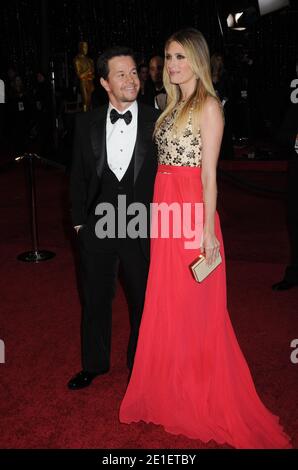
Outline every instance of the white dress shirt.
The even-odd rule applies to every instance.
[[[138,106],[137,101],[134,101],[132,105],[123,111],[121,112],[109,103],[108,112],[106,122],[106,137],[107,159],[109,167],[113,172],[119,181],[122,179],[130,163],[133,153],[136,141],[137,132],[137,128]],[[110,116],[110,110],[115,109],[119,114],[123,114],[129,110],[132,114],[132,121],[127,125],[124,119],[120,118],[113,124],[111,123]]]

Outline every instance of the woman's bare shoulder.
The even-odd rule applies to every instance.
[[[206,116],[213,115],[216,113],[220,112],[221,114],[221,105],[218,99],[214,97],[209,95],[206,99],[204,103],[202,111]]]

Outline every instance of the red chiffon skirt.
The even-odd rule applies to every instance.
[[[216,213],[216,235],[220,243],[223,262],[200,284],[194,280],[188,267],[199,254],[199,248],[185,249],[186,238],[182,232],[181,238],[156,236],[157,225],[161,223],[159,214],[153,211],[152,232],[155,236],[151,240],[151,260],[145,302],[134,365],[130,381],[120,408],[120,422],[127,423],[142,421],[162,425],[167,432],[207,442],[213,440],[220,444],[226,443],[236,448],[291,448],[290,440],[279,424],[279,419],[264,406],[257,394],[249,369],[233,331],[226,304],[226,285],[224,251],[219,219]],[[160,165],[155,182],[154,203],[163,203],[197,203],[199,218],[195,219],[195,208],[192,209],[191,222],[199,234],[203,227],[202,202],[202,189],[200,168],[168,166]],[[177,223],[177,218],[172,217],[172,226]]]

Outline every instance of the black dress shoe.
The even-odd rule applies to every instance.
[[[275,291],[281,291],[290,289],[298,285],[298,283],[296,283],[290,282],[284,279],[284,280],[281,281],[272,285],[272,289]]]
[[[98,376],[99,375],[104,374],[108,372],[108,370],[105,370],[97,373],[93,373],[86,371],[82,370],[82,371],[75,375],[68,383],[68,388],[71,390],[76,390],[84,388],[90,385],[94,378]]]

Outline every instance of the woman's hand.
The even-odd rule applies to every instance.
[[[219,242],[214,233],[208,232],[204,232],[203,237],[203,239],[201,247],[201,251],[204,255],[206,258],[207,265],[209,266],[214,263],[219,254],[220,243]]]

